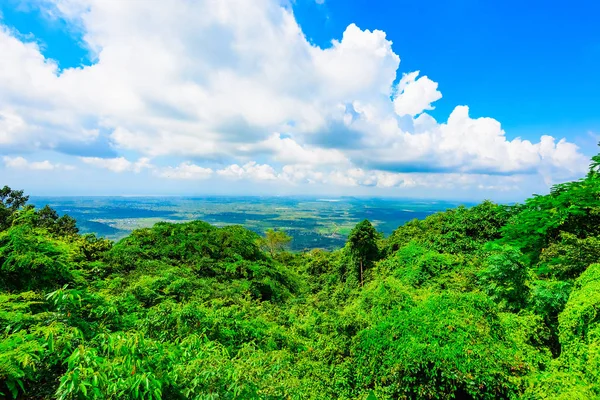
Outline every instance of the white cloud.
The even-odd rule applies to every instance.
[[[15,157],[4,156],[3,159],[5,167],[14,169],[23,170],[34,170],[38,171],[49,170],[72,170],[75,168],[70,165],[65,165],[58,163],[53,163],[47,160],[41,161],[37,161],[31,162],[24,158],[19,156]]]
[[[393,101],[395,112],[400,116],[408,115],[413,117],[421,113],[426,110],[432,110],[435,108],[430,104],[442,98],[442,94],[437,89],[439,84],[434,82],[425,76],[415,79],[419,74],[419,70],[408,74],[404,74],[397,87],[397,93]]]
[[[209,168],[205,168],[188,162],[185,162],[175,167],[168,167],[163,169],[158,172],[158,176],[165,178],[187,180],[201,180],[209,178],[213,175],[213,170]]]
[[[413,187],[423,182],[430,183],[427,172],[471,176],[484,187],[497,186],[491,180],[503,181],[502,175],[534,174],[548,183],[577,176],[586,170],[587,160],[573,143],[545,136],[536,141],[509,138],[495,119],[470,117],[466,106],[457,106],[445,122],[439,122],[426,113],[442,96],[435,81],[417,71],[404,74],[395,88],[400,61],[384,31],[363,30],[352,23],[327,49],[309,44],[289,7],[277,0],[223,1],[116,2],[101,0],[45,0],[35,4],[51,17],[65,19],[73,28],[82,30],[84,44],[94,55],[94,65],[59,71],[56,62],[43,57],[39,48],[0,24],[0,149],[10,148],[13,153],[45,148],[72,153],[82,146],[105,149],[105,153],[117,152],[112,158],[82,157],[84,163],[116,172],[137,171],[152,167],[149,158],[201,159],[230,165],[216,172],[221,176],[268,181],[354,186]],[[169,168],[155,169],[156,174],[182,179],[203,179],[215,172],[206,166],[184,163]],[[140,159],[132,163],[121,154],[136,154]],[[279,173],[271,165],[283,165]]]
[[[354,168],[346,170],[335,170],[324,177],[324,182],[336,185],[347,186],[363,186],[383,188],[397,188],[402,187],[404,188],[416,186],[414,179],[410,174],[394,173],[383,171],[369,171],[359,168]],[[424,186],[430,186],[428,183]]]
[[[85,43],[97,53],[97,62],[94,66],[64,70],[59,76],[55,64],[43,58],[35,44],[23,43],[4,30],[0,42],[11,45],[3,54],[9,54],[11,66],[32,64],[26,69],[15,68],[0,77],[0,84],[7,94],[6,102],[0,101],[0,109],[27,93],[34,97],[27,103],[40,103],[44,106],[33,110],[28,107],[14,111],[27,122],[28,137],[11,135],[24,146],[33,142],[39,147],[57,148],[62,141],[94,139],[82,136],[76,127],[86,121],[113,132],[110,137],[116,146],[151,156],[171,154],[193,155],[222,154],[236,156],[236,145],[255,144],[294,122],[294,131],[301,133],[321,129],[340,103],[358,98],[380,98],[387,93],[394,79],[399,61],[382,31],[362,31],[353,24],[347,28],[341,41],[334,41],[332,48],[323,50],[308,43],[289,9],[282,8],[277,1],[237,2],[185,2],[155,3],[150,7],[143,3],[122,4],[100,1],[69,0],[43,3],[50,5],[52,13],[68,19],[83,29]],[[55,125],[60,121],[68,127],[58,136],[48,134],[39,125]],[[55,117],[42,109],[62,110]],[[238,126],[231,126],[231,121],[239,121]]]
[[[5,145],[12,144],[18,136],[19,132],[23,130],[26,124],[24,120],[20,116],[13,112],[7,109],[8,110],[0,111],[0,145]]]
[[[312,166],[306,165],[286,165],[282,167],[282,172],[278,175],[281,180],[288,183],[297,184],[309,184],[322,183],[324,180],[324,173],[319,171],[315,171]]]
[[[231,178],[244,179],[248,178],[261,180],[255,175],[251,177],[256,170],[261,169],[266,172],[263,179],[276,180],[281,184],[300,184],[323,185],[331,187],[371,187],[386,190],[397,188],[433,188],[438,190],[467,189],[496,190],[500,191],[515,190],[524,179],[524,175],[503,176],[484,174],[477,175],[465,173],[440,173],[436,174],[418,173],[397,173],[373,170],[366,170],[359,168],[324,170],[320,170],[308,165],[287,165],[282,167],[280,172],[267,165],[256,166],[253,162],[243,167],[234,164],[222,170],[217,171],[217,174]]]
[[[250,162],[241,166],[234,164],[217,171],[217,174],[228,178],[239,179],[244,179],[261,180],[265,181],[278,179],[275,170],[270,165],[264,164],[258,164],[255,162]]]
[[[118,173],[129,171],[137,173],[144,169],[149,169],[153,168],[149,158],[140,158],[137,162],[132,162],[123,157],[111,158],[87,157],[79,157],[82,162],[99,168],[103,168]]]
[[[88,128],[86,121],[90,116],[90,110],[85,109],[89,101],[80,102],[75,96],[82,91],[64,84],[64,81],[57,76],[58,70],[56,63],[43,57],[37,44],[33,42],[23,42],[8,29],[0,24],[0,52],[2,59],[0,66],[0,145],[14,145],[24,149],[47,148],[56,148],[62,143],[89,143],[97,138],[97,130]],[[98,118],[95,114],[91,118]]]
[[[287,137],[283,137],[279,134],[275,133],[265,140],[256,145],[243,147],[242,149],[247,152],[266,151],[272,154],[273,159],[282,163],[315,165],[324,164],[337,165],[350,163],[349,161],[341,151],[334,149],[325,149],[308,145],[303,146],[299,144],[291,138]]]
[[[396,134],[387,137],[376,144],[360,151],[366,155],[364,162],[375,168],[402,171],[433,171],[493,174],[538,173],[549,172],[560,173],[564,176],[578,176],[585,172],[589,160],[578,151],[577,146],[563,139],[555,144],[555,139],[549,136],[543,136],[537,144],[518,138],[509,141],[499,122],[491,118],[470,118],[468,106],[459,106],[454,109],[446,123],[438,124],[424,113],[415,120],[415,126],[418,131],[412,134],[398,130]]]

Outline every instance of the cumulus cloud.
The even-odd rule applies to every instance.
[[[75,168],[70,165],[65,165],[58,163],[53,163],[47,160],[41,161],[29,161],[23,157],[18,156],[16,157],[4,156],[3,160],[5,167],[13,169],[24,170],[33,170],[37,171],[50,170],[72,170]]]
[[[336,186],[354,188],[363,186],[383,189],[404,188],[431,188],[440,190],[461,189],[471,189],[475,188],[485,190],[507,191],[517,189],[524,179],[524,175],[500,176],[487,174],[445,173],[432,174],[424,173],[399,173],[358,168],[338,168],[331,170],[305,165],[285,165],[279,170],[264,164],[249,163],[243,166],[234,164],[218,171],[217,174],[228,178],[276,181],[281,184],[318,184],[332,187]]]
[[[190,162],[185,162],[175,167],[168,167],[161,170],[157,173],[160,177],[173,179],[188,180],[201,180],[210,178],[213,174],[213,170],[210,168],[205,168],[197,165]]]
[[[319,171],[315,171],[312,166],[306,165],[284,165],[281,172],[278,176],[281,180],[288,183],[295,184],[309,184],[320,183],[324,182],[325,173]]]
[[[532,141],[509,137],[494,118],[471,117],[467,106],[457,106],[446,121],[437,121],[427,113],[442,96],[435,81],[417,71],[404,74],[395,86],[401,60],[383,30],[364,30],[352,23],[325,49],[308,42],[288,5],[276,0],[258,0],[251,2],[224,0],[152,2],[115,2],[100,0],[46,0],[35,3],[45,14],[65,21],[74,29],[79,29],[95,63],[89,66],[59,70],[55,61],[45,58],[38,47],[0,24],[0,150],[9,149],[14,153],[48,148],[59,152],[97,145],[117,154],[117,158],[81,157],[83,163],[117,172],[135,172],[153,168],[157,175],[181,179],[203,179],[214,174],[229,178],[355,186],[412,187],[428,180],[428,173],[469,176],[488,188],[509,175],[529,174],[541,177],[548,183],[577,176],[586,170],[587,160],[573,143],[548,136]],[[149,161],[157,157],[230,165],[215,172],[205,164],[185,163],[157,170]],[[140,160],[131,162],[120,154],[136,154]]]
[[[561,178],[581,175],[587,168],[588,159],[580,153],[577,146],[562,139],[557,142],[551,136],[544,136],[536,143],[518,138],[509,141],[499,122],[491,118],[470,118],[468,106],[457,106],[451,114],[446,123],[440,124],[424,113],[414,120],[414,133],[400,132],[384,137],[377,143],[365,143],[366,151],[362,151],[354,157],[370,168],[398,172],[456,172],[482,174],[521,174],[546,173],[555,174]]]
[[[57,64],[52,60],[44,58],[36,42],[24,42],[4,26],[0,25],[0,53],[2,57],[0,72],[0,145],[11,145],[24,150],[40,148],[55,148],[65,141],[72,142],[87,143],[96,140],[98,132],[86,119],[96,119],[97,115],[90,116],[90,110],[86,110],[87,102],[77,104],[76,94],[81,91],[67,86],[58,76]],[[74,89],[71,95],[66,92]]]
[[[370,171],[359,168],[353,168],[342,170],[335,170],[323,176],[323,183],[344,186],[364,186],[384,188],[404,188],[417,186],[413,178],[408,174],[385,172],[387,171]]]
[[[217,171],[217,174],[229,178],[237,179],[248,178],[254,180],[263,180],[265,181],[277,179],[277,175],[274,169],[270,165],[264,164],[258,164],[255,162],[250,162],[241,166],[234,164]]]
[[[0,113],[0,145],[6,145],[14,143],[17,137],[19,132],[22,131],[25,125],[25,121],[21,117],[7,109]]]
[[[144,169],[153,168],[149,158],[140,158],[138,161],[132,162],[123,157],[111,158],[87,157],[80,157],[80,160],[85,163],[99,168],[103,168],[115,172],[120,173],[128,171],[132,171],[138,173]]]
[[[274,160],[284,163],[313,165],[326,164],[335,165],[348,164],[349,160],[341,151],[334,149],[326,149],[308,145],[301,145],[289,137],[282,137],[280,133],[275,133],[265,140],[254,145],[245,146],[240,149],[250,153],[265,152],[271,154]]]
[[[426,76],[416,79],[420,72],[416,71],[411,73],[403,75],[397,87],[397,93],[393,101],[395,112],[400,116],[408,115],[413,117],[421,113],[426,110],[432,110],[435,108],[430,104],[442,98],[442,94],[437,89],[439,84],[432,81]]]

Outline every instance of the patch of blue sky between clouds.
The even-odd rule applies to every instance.
[[[81,32],[62,19],[49,16],[41,9],[25,2],[14,0],[2,0],[0,4],[0,22],[28,41],[36,42],[40,48],[41,52],[46,58],[54,60],[57,64],[60,71],[70,68],[80,67],[92,64],[89,53],[84,44]]]

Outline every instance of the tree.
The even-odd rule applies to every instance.
[[[486,242],[502,238],[501,231],[511,216],[512,209],[487,201],[470,208],[462,206],[429,216],[423,220],[416,219],[401,226],[393,232],[387,240],[385,252],[389,255],[411,242],[419,243],[435,251],[462,255],[477,252]]]
[[[502,246],[495,244],[487,246],[491,254],[484,261],[484,269],[480,275],[481,281],[487,294],[504,309],[517,312],[526,306],[529,295],[529,288],[528,283],[529,275],[526,263],[524,262],[522,253],[517,249],[506,245]]]
[[[59,216],[57,212],[47,205],[36,212],[36,226],[46,229],[51,233],[60,236],[75,236],[79,231],[76,225],[76,220],[68,215]]]
[[[600,165],[600,154],[593,157],[588,174],[584,179],[555,185],[551,189],[550,193],[546,195],[536,195],[526,200],[524,204],[515,206],[515,213],[508,224],[502,228],[503,234],[501,241],[519,249],[527,256],[532,264],[538,263],[543,250],[552,244],[561,241],[565,233],[574,234],[577,238],[582,239],[592,236],[600,236],[600,173],[598,169]]]
[[[265,237],[261,239],[260,243],[263,248],[267,251],[273,256],[278,252],[283,251],[290,242],[291,242],[292,238],[283,231],[276,231],[272,229],[268,229],[265,233]]]
[[[597,177],[600,173],[600,154],[596,154],[598,155],[593,156],[591,160],[590,166],[589,168],[588,177]],[[599,141],[598,146],[600,146],[600,142]]]
[[[29,216],[34,213],[32,209],[21,214],[13,226],[0,233],[0,287],[9,290],[38,290],[56,287],[69,282],[73,278],[72,271],[71,255],[73,250],[68,244],[48,236],[46,230],[37,228],[27,223],[32,220]]]
[[[354,336],[351,347],[353,370],[357,386],[367,388],[375,388],[380,394],[379,398],[392,399],[510,399],[519,398],[515,380],[535,364],[529,360],[537,361],[533,347],[525,344],[517,349],[513,332],[505,328],[494,304],[481,293],[459,293],[450,291],[431,295],[414,305],[403,308],[395,307]]]
[[[600,307],[600,264],[593,264],[582,273],[575,282],[565,307],[558,317],[559,321],[560,356],[556,358],[547,370],[538,373],[533,381],[534,385],[530,386],[526,398],[586,399],[591,398],[599,398],[600,392],[600,318],[598,318]]]
[[[0,191],[0,231],[8,229],[11,224],[12,218],[15,212],[21,208],[27,203],[29,196],[25,196],[23,191],[12,190],[9,186],[4,186]]]
[[[541,252],[540,259],[537,270],[537,274],[545,275],[563,280],[575,279],[585,271],[588,266],[597,262],[600,258],[600,237],[594,236],[590,236],[582,239],[573,234],[565,232],[560,232],[559,241],[552,243]]]
[[[358,264],[360,268],[360,283],[362,287],[364,283],[364,270],[367,268],[378,258],[379,252],[377,245],[377,240],[379,239],[379,235],[371,223],[365,219],[354,227],[348,238],[349,249],[354,259]]]

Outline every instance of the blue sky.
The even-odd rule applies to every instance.
[[[329,0],[322,4],[311,1],[297,1],[295,9],[297,18],[307,36],[318,45],[324,46],[350,23],[354,22],[362,28],[383,30],[394,44],[394,50],[402,57],[402,68],[410,71],[421,70],[439,83],[444,96],[431,114],[437,118],[442,118],[450,113],[456,104],[468,104],[475,115],[493,117],[502,122],[504,128],[513,135],[533,140],[545,133],[574,139],[578,136],[585,138],[588,131],[600,132],[600,80],[598,76],[600,61],[600,30],[598,26],[600,3],[593,1],[523,1],[509,0],[499,2],[476,0],[436,1],[352,0]]]
[[[600,57],[599,3],[591,1],[551,2],[415,1],[258,0],[254,3],[174,1],[170,4],[84,0],[7,1],[0,3],[0,135],[0,182],[38,195],[110,194],[315,194],[519,200],[535,192],[544,192],[554,183],[582,176],[600,138],[600,79],[597,74]]]

